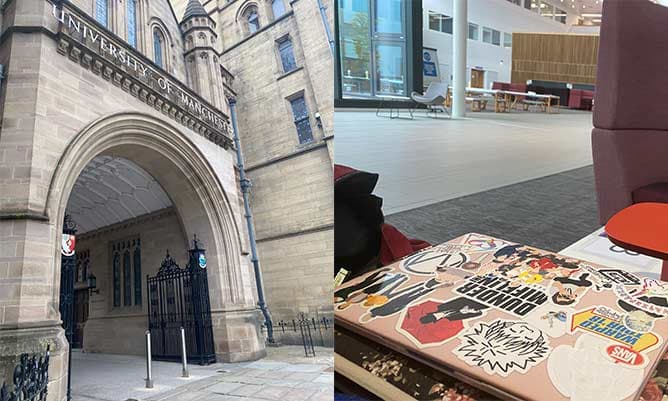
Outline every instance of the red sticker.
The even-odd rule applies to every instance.
[[[638,366],[643,364],[644,360],[643,356],[638,352],[627,346],[619,345],[609,345],[606,350],[607,354],[617,363],[621,363],[633,366]]]

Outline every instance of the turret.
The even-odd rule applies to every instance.
[[[223,82],[217,49],[218,43],[218,36],[216,32],[216,23],[208,14],[199,0],[189,0],[180,27],[184,40],[184,55],[189,86],[219,109],[225,111],[227,107],[224,95]]]

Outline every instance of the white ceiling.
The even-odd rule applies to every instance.
[[[171,206],[172,202],[158,182],[146,171],[134,163],[126,159],[109,156],[98,156],[85,167],[74,186],[68,203],[67,210],[77,225],[80,234],[156,211]]]

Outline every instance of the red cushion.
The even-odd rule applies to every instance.
[[[632,198],[634,203],[651,202],[668,203],[668,183],[655,183],[637,189],[632,192]]]

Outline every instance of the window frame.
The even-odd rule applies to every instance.
[[[157,26],[154,26],[152,31],[153,55],[153,60],[155,64],[162,68],[166,70],[165,55],[166,51],[165,44],[166,40],[165,36]]]
[[[512,48],[512,33],[503,32],[503,34],[502,47],[507,48]],[[509,42],[505,39],[510,38]]]
[[[126,25],[127,41],[133,48],[138,49],[138,20],[137,16],[138,6],[138,0],[126,0]],[[129,18],[132,14],[132,20]]]
[[[480,39],[480,26],[477,24],[470,22],[468,22],[467,31],[467,39],[477,41],[481,40]],[[471,28],[474,27],[475,31],[475,38],[471,38]]]
[[[282,74],[287,74],[296,70],[299,68],[295,54],[294,49],[294,45],[289,34],[276,41],[276,47],[282,70]],[[286,68],[286,64],[283,55],[284,55],[283,50],[284,50],[283,46],[290,46],[286,48],[290,50],[289,54],[291,57],[292,64],[292,68],[288,69]]]
[[[94,8],[94,19],[106,28],[109,28],[109,21],[110,13],[109,0],[93,0]],[[102,20],[100,13],[101,9],[104,9],[104,20]]]
[[[252,35],[258,32],[262,27],[260,20],[260,15],[259,10],[257,6],[253,5],[244,10],[243,16],[243,20],[245,24],[248,35]],[[254,13],[255,19],[254,17],[251,21],[251,17]],[[251,26],[254,26],[254,29],[251,29]]]
[[[274,20],[278,19],[287,13],[287,9],[285,6],[284,0],[269,0],[272,13]],[[281,4],[281,8],[282,12],[278,15],[276,12],[275,4]]]
[[[304,91],[287,98],[289,105],[292,117],[297,133],[297,139],[300,146],[307,145],[314,142],[315,140],[310,118],[310,112]],[[298,116],[296,112],[295,105],[296,102],[302,100],[305,113],[303,116]],[[307,126],[302,124],[305,122],[308,122],[308,132],[309,138],[306,140],[302,140],[302,134],[300,131],[300,126]]]

